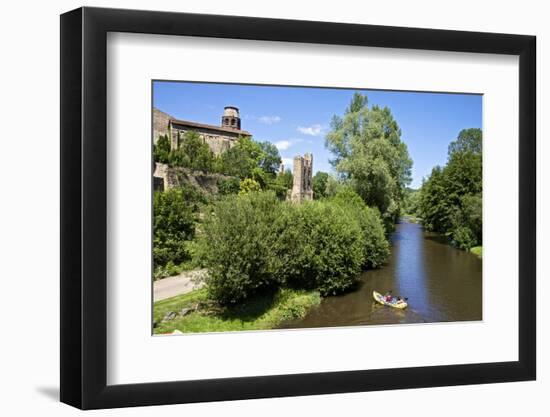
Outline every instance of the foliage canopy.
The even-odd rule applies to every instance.
[[[426,228],[443,234],[450,238],[456,246],[466,249],[482,244],[482,129],[464,129],[459,134],[456,140],[449,145],[448,158],[446,167],[435,167],[430,175],[424,182],[420,191],[419,213]]]
[[[305,202],[299,205],[280,201],[272,191],[242,193],[224,198],[215,203],[205,219],[200,237],[200,252],[209,271],[208,286],[209,296],[221,304],[237,303],[260,291],[282,287],[317,289],[324,295],[342,292],[355,284],[362,267],[376,267],[383,263],[389,252],[389,245],[385,237],[383,224],[377,210],[368,208],[357,194],[350,190],[348,196],[342,195],[331,200]]]
[[[356,92],[343,116],[334,116],[331,123],[331,130],[326,137],[326,145],[335,157],[331,161],[342,180],[349,182],[355,190],[369,206],[378,208],[385,222],[387,228],[391,229],[400,214],[405,188],[411,181],[412,161],[409,156],[406,144],[401,141],[401,131],[388,106],[383,108],[375,105],[369,108],[367,96]]]

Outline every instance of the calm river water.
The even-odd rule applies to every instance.
[[[285,323],[282,328],[304,328],[358,325],[482,320],[482,261],[471,253],[453,248],[436,235],[424,231],[420,225],[404,221],[396,226],[396,230],[392,235],[392,253],[387,264],[380,269],[367,271],[362,274],[359,286],[355,291],[340,296],[328,297],[322,301],[321,305],[311,311],[304,319]],[[388,290],[393,290],[393,294],[408,298],[409,307],[403,311],[374,303],[372,296],[373,289],[382,293]]]

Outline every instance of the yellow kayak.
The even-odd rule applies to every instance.
[[[407,302],[403,301],[395,302],[389,302],[385,301],[383,295],[375,291],[373,291],[373,297],[375,301],[383,305],[385,305],[394,308],[400,309],[404,309],[408,306]]]

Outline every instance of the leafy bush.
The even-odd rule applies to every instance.
[[[263,289],[283,287],[318,289],[322,295],[334,294],[347,290],[356,283],[359,273],[364,266],[379,266],[389,254],[389,247],[380,216],[376,209],[369,209],[358,195],[350,191],[331,200],[305,202],[299,205],[279,201],[273,192],[254,192],[226,197],[215,204],[203,223],[200,244],[204,266],[210,270],[208,281],[208,291],[211,298],[222,304],[236,303]]]
[[[385,234],[385,229],[380,214],[376,208],[370,208],[365,204],[363,199],[349,187],[343,187],[331,200],[343,206],[347,211],[349,215],[354,217],[359,223],[364,236],[364,267],[373,268],[381,266],[386,260],[390,252],[390,246]]]
[[[255,180],[250,178],[246,178],[246,179],[240,181],[239,192],[240,195],[247,194],[252,192],[256,192],[260,191],[261,187],[259,183]]]
[[[276,229],[281,230],[281,237],[277,242],[275,252],[276,266],[279,271],[280,279],[291,286],[306,288],[316,288],[324,295],[334,294],[344,291],[355,284],[364,261],[364,237],[359,222],[352,217],[348,216],[345,209],[339,203],[314,201],[296,205],[285,203],[281,215],[276,224]]]
[[[168,264],[177,265],[190,259],[190,254],[186,247],[186,242],[190,241],[195,235],[195,220],[196,213],[200,204],[203,200],[201,193],[191,186],[172,189],[165,192],[155,192],[153,200],[153,210],[154,214],[153,219],[154,240],[153,245],[153,259],[155,270]]]
[[[169,162],[170,154],[170,143],[169,139],[167,135],[160,135],[157,142],[154,146],[153,152],[154,154],[154,161],[161,163],[166,163],[165,164]]]
[[[482,258],[483,247],[481,246],[475,246],[470,249],[470,253],[471,252],[480,258]]]
[[[240,186],[240,182],[238,178],[228,178],[226,179],[219,179],[217,182],[218,190],[219,194],[223,195],[236,194],[239,192]]]
[[[176,265],[170,260],[163,266],[157,266],[154,270],[154,279],[156,280],[180,274],[184,269],[183,264]]]
[[[292,188],[293,182],[293,176],[290,170],[286,170],[286,171],[279,173],[273,178],[268,181],[265,188],[268,190],[275,192],[275,193],[280,200],[285,200],[287,196],[287,191]]]
[[[229,304],[239,302],[260,289],[273,286],[277,278],[272,266],[274,260],[271,248],[278,237],[278,230],[273,226],[278,216],[278,201],[273,193],[262,192],[260,193],[251,193],[238,196],[231,195],[216,203],[211,212],[205,217],[201,239],[203,250],[203,259],[210,272],[207,280],[209,297],[214,299],[222,304]]]

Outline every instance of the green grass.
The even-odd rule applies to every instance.
[[[482,246],[471,247],[470,252],[471,252],[476,255],[480,258],[482,258]]]
[[[272,294],[259,295],[248,301],[233,307],[221,308],[208,302],[206,288],[154,303],[154,319],[158,324],[154,330],[154,334],[170,333],[176,329],[184,333],[233,331],[252,330],[265,330],[275,328],[284,321],[289,320],[303,318],[311,308],[320,304],[321,300],[319,292],[315,290],[311,291],[284,289]],[[178,312],[183,308],[189,308],[197,307],[197,310],[182,317],[180,316],[173,320],[161,323],[162,319],[168,311]]]

